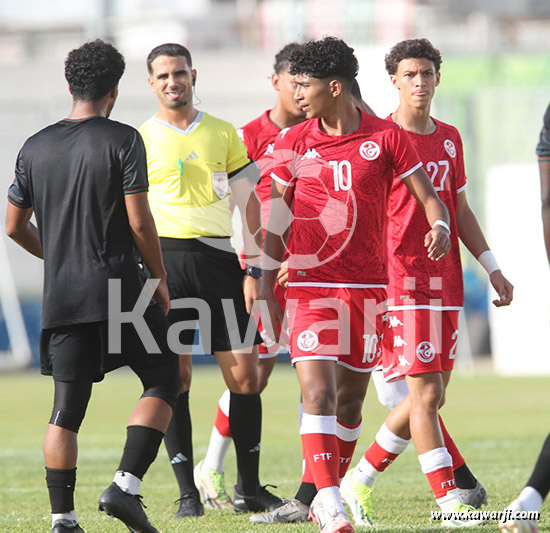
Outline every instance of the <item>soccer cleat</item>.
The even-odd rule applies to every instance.
[[[319,526],[321,533],[354,533],[355,530],[349,519],[347,513],[335,509],[332,513],[327,511],[322,504],[319,498],[316,497],[311,504],[309,511],[309,518]]]
[[[204,507],[199,498],[198,494],[194,493],[189,493],[184,495],[174,503],[179,503],[179,507],[177,512],[175,514],[175,518],[179,519],[181,518],[202,516],[204,513]]]
[[[142,496],[129,494],[121,489],[114,481],[103,493],[99,499],[99,510],[122,521],[132,533],[159,533],[158,530],[151,525],[143,509],[145,506],[142,501]]]
[[[308,517],[309,507],[303,503],[296,499],[283,499],[280,506],[271,511],[259,514],[254,514],[249,518],[251,523],[265,524],[303,522],[308,521]]]
[[[443,527],[470,527],[488,524],[488,519],[483,519],[469,518],[469,514],[473,513],[474,516],[480,512],[473,507],[460,502],[451,510],[444,513],[448,516],[442,520],[441,525]],[[452,517],[448,515],[454,515]]]
[[[499,529],[504,533],[538,533],[539,529],[535,521],[527,519],[514,518],[513,516],[502,518],[499,522]],[[510,505],[505,509],[505,513],[508,511],[512,513],[524,512],[521,502],[517,499],[510,503]]]
[[[52,533],[85,533],[84,531],[78,524],[74,524],[70,521],[64,519],[56,520],[52,528]]]
[[[203,461],[201,460],[194,469],[194,480],[205,506],[216,509],[233,509],[233,504],[225,488],[225,484],[224,475],[219,473],[213,468],[206,473],[202,472]]]
[[[373,517],[373,510],[374,506],[373,487],[368,487],[354,480],[352,476],[352,469],[345,474],[341,484],[340,491],[343,499],[349,507],[352,513],[353,519],[356,525],[371,526],[374,524]]]
[[[282,500],[278,497],[270,493],[266,488],[268,486],[274,486],[272,485],[260,485],[256,487],[256,493],[253,495],[245,495],[240,493],[235,484],[234,489],[234,495],[233,506],[235,511],[240,512],[254,512],[271,511],[282,505]]]
[[[478,480],[476,485],[473,489],[469,489],[457,488],[460,500],[465,504],[475,508],[480,509],[482,505],[487,505],[487,494],[484,488]]]

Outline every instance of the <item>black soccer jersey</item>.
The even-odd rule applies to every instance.
[[[108,319],[108,279],[122,279],[122,302],[116,302],[117,309],[128,311],[133,308],[145,280],[129,224],[123,195],[147,191],[148,186],[145,151],[141,137],[135,128],[101,117],[94,116],[79,120],[65,119],[42,130],[28,139],[18,155],[15,172],[15,179],[9,190],[9,201],[17,207],[34,209],[44,256],[43,328]]]

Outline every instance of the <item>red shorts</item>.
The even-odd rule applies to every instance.
[[[385,288],[348,288],[299,286],[287,288],[287,302],[285,315],[290,331],[290,351],[292,364],[307,360],[329,360],[357,372],[370,372],[379,364],[381,352],[379,341],[386,298]]]
[[[263,342],[259,346],[259,359],[265,359],[275,357],[280,353],[287,352],[288,350],[288,335],[285,334],[281,336],[279,342],[276,342],[270,338],[262,324],[260,313],[255,316],[258,332]],[[283,310],[285,309],[286,295],[286,289],[277,283],[274,290],[274,294],[277,301]],[[280,324],[276,324],[280,335],[281,333]]]
[[[408,375],[447,371],[453,369],[458,342],[458,310],[437,311],[426,309],[405,310],[390,311],[383,317],[383,333],[382,346],[383,350],[382,363],[384,374],[386,381],[394,381]]]

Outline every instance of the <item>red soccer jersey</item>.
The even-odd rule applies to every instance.
[[[265,230],[267,224],[269,213],[269,203],[271,192],[271,179],[270,175],[273,159],[270,157],[273,152],[273,147],[276,137],[281,130],[269,120],[269,110],[247,124],[243,127],[237,130],[237,132],[247,148],[249,158],[258,164],[260,171],[260,180],[256,187],[257,194],[261,203],[262,219],[262,225]]]
[[[441,200],[445,203],[450,215],[451,241],[451,250],[445,258],[438,262],[428,259],[423,236],[431,229],[422,209],[398,177],[394,178],[388,204],[388,245],[390,282],[388,288],[389,307],[406,308],[460,309],[463,305],[464,292],[456,216],[457,194],[466,188],[462,141],[457,129],[433,118],[437,128],[434,133],[427,135],[406,132],[417,151],[430,178]]]
[[[310,119],[301,124],[281,131],[274,145],[272,178],[281,183],[294,187],[289,268],[289,285],[357,287],[385,286],[388,281],[386,255],[386,214],[387,200],[394,174],[404,178],[422,166],[418,156],[404,131],[390,122],[362,113],[360,126],[355,132],[339,136],[331,136],[320,130],[320,119]]]

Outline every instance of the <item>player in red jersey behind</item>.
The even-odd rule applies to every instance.
[[[378,362],[378,337],[380,333],[380,304],[384,301],[387,281],[385,232],[387,199],[394,173],[400,177],[422,205],[432,228],[418,238],[425,246],[430,259],[441,260],[449,250],[448,216],[405,133],[396,125],[361,112],[352,102],[351,87],[359,67],[352,49],[339,39],[327,37],[319,41],[309,41],[290,55],[290,71],[297,86],[295,95],[309,120],[280,133],[274,147],[272,202],[263,255],[280,262],[285,252],[284,240],[276,229],[289,206],[292,212],[287,309],[289,316],[291,357],[297,371],[302,391],[304,410],[301,432],[305,460],[310,466],[318,493],[311,507],[312,515],[324,533],[344,533],[355,531],[340,500],[339,483],[352,456],[361,422],[361,409],[370,373]],[[266,327],[282,321],[282,311],[273,293],[278,270],[264,270],[261,295],[269,312],[264,317]]]
[[[388,209],[388,239],[389,261],[388,312],[384,319],[383,368],[386,381],[406,378],[409,394],[391,412],[359,464],[347,474],[342,483],[342,493],[352,508],[356,522],[363,523],[372,519],[372,486],[376,478],[406,447],[412,436],[422,470],[426,475],[439,505],[444,512],[474,510],[461,502],[454,478],[452,457],[459,456],[457,448],[447,450],[445,442],[454,447],[451,438],[444,439],[438,411],[444,401],[445,389],[449,381],[458,343],[458,313],[463,304],[463,282],[458,237],[486,269],[499,298],[493,302],[497,306],[509,305],[513,296],[513,287],[502,274],[466,198],[466,182],[461,139],[457,129],[430,117],[431,102],[440,79],[441,54],[425,38],[399,42],[386,57],[386,68],[393,84],[399,90],[400,106],[388,119],[402,127],[417,150],[436,190],[449,211],[451,250],[443,262],[428,261],[414,236],[428,229],[423,212],[412,199],[396,175],[393,181]],[[476,525],[482,521],[456,519],[444,520],[444,526]]]
[[[278,94],[275,106],[236,131],[246,146],[249,158],[259,165],[261,178],[256,187],[256,192],[261,203],[262,215],[262,227],[265,228],[268,220],[271,191],[271,179],[270,174],[273,161],[272,156],[275,139],[281,130],[299,123],[304,120],[305,114],[300,108],[294,98],[295,86],[288,71],[288,59],[291,52],[300,45],[296,43],[289,43],[275,55],[274,71],[271,77],[273,87]],[[197,464],[194,470],[195,482],[205,506],[220,509],[234,507],[225,489],[224,472],[225,458],[232,440],[229,424],[229,393],[227,389],[219,400],[215,423],[205,458]],[[259,348],[259,393],[264,390],[275,363],[279,349],[285,349],[268,337],[260,322],[257,327],[263,341]],[[284,306],[284,289],[277,285],[276,296],[281,306]],[[253,267],[248,271],[251,276],[261,277],[261,270]]]

